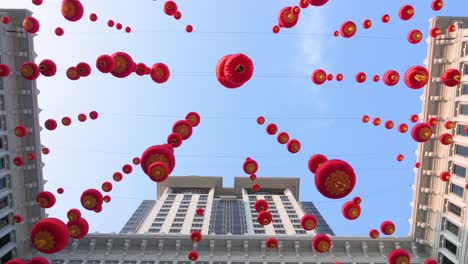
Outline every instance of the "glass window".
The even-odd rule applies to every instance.
[[[461,209],[460,207],[455,205],[450,202],[449,203],[448,210],[452,213],[458,216],[461,216]]]
[[[201,228],[202,226],[202,224],[192,224],[192,227],[196,227]]]
[[[8,207],[8,199],[9,198],[5,197],[1,199],[0,200],[0,210],[6,207]]]
[[[1,157],[3,158],[0,158],[0,170],[3,169],[7,168],[6,167],[7,161],[5,158],[6,157]]]
[[[11,242],[10,233],[7,234],[1,238],[0,239],[0,248],[1,248],[10,242]]]
[[[457,185],[452,183],[451,185],[450,192],[460,197],[463,197],[464,192],[464,188],[461,187]]]
[[[276,230],[275,233],[278,234],[286,234],[285,230]]]
[[[459,227],[451,222],[447,220],[446,219],[446,223],[445,230],[446,230],[458,237],[459,233]]]
[[[460,107],[460,115],[468,115],[468,105],[464,104],[461,104]]]
[[[468,135],[465,131],[466,125],[458,125],[457,128],[457,135],[466,136],[468,136]]]
[[[453,169],[452,173],[459,177],[465,178],[466,172],[466,168],[455,164],[453,165]]]
[[[174,223],[173,222],[172,227],[182,227],[183,224],[181,223]]]
[[[174,200],[176,196],[175,194],[172,194],[168,195],[166,200]]]
[[[441,254],[441,260],[442,260],[441,264],[456,264],[444,255],[442,254]]]
[[[171,229],[170,228],[169,233],[179,233],[180,231],[180,229]]]
[[[280,195],[281,201],[285,202],[289,202],[289,200],[288,196],[282,195],[281,197]]]
[[[160,212],[169,212],[169,209],[160,209]]]
[[[159,217],[167,217],[167,213],[160,213],[156,216]]]
[[[184,222],[184,219],[182,218],[176,218],[175,217],[174,222]]]
[[[445,239],[444,242],[444,247],[449,250],[452,254],[456,255],[457,251],[457,246],[447,239]]]
[[[283,229],[285,227],[281,224],[274,224],[273,227],[275,228],[279,228]]]
[[[7,187],[7,182],[6,177],[2,177],[4,178],[0,178],[0,190],[1,190]]]
[[[160,232],[160,229],[158,228],[150,228],[149,231],[151,233],[156,233]]]
[[[299,230],[295,230],[296,234],[306,234],[308,233],[304,230],[297,229]]]
[[[256,196],[254,195],[250,195],[249,197],[249,201],[256,201]]]
[[[464,75],[468,75],[468,64],[464,64],[463,69],[463,73]]]
[[[466,84],[465,83],[462,87],[462,94],[465,94],[463,95],[468,94],[468,85]]]
[[[153,222],[152,227],[160,227],[164,224],[162,223],[154,223]]]
[[[191,200],[192,196],[193,195],[184,195],[183,198],[183,200]]]
[[[0,229],[9,224],[9,217],[8,215],[6,216],[1,219],[0,220]]]
[[[265,234],[265,231],[263,230],[255,230],[255,232],[254,230],[255,234]]]
[[[468,147],[467,147],[460,145],[456,145],[455,149],[455,153],[464,157],[468,157]]]

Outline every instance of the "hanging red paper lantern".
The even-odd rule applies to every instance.
[[[66,74],[67,78],[71,80],[76,80],[80,79],[81,76],[78,73],[78,69],[76,67],[72,66],[67,69]]]
[[[202,208],[197,208],[196,211],[196,215],[199,216],[203,216],[204,212],[204,209]]]
[[[439,28],[435,27],[433,28],[431,28],[430,31],[430,36],[434,38],[438,37],[441,33],[441,30]]]
[[[135,64],[131,56],[124,52],[117,52],[111,55],[111,56],[114,62],[114,67],[112,71],[111,72],[112,75],[118,78],[124,78],[130,75],[134,70]]]
[[[423,36],[421,31],[416,29],[414,29],[409,32],[407,36],[407,40],[412,44],[416,44],[420,42],[421,41]]]
[[[406,21],[411,19],[414,15],[414,10],[413,6],[409,5],[405,5],[401,7],[399,11],[399,15],[400,19]]]
[[[265,226],[270,224],[272,220],[272,216],[270,212],[268,211],[260,211],[258,215],[257,220],[260,225]]]
[[[35,154],[31,152],[27,153],[27,158],[30,162],[31,161],[35,160]]]
[[[399,125],[398,128],[399,132],[402,133],[406,133],[408,130],[408,125],[403,123]]]
[[[420,162],[416,162],[415,164],[415,168],[420,168],[421,164]]]
[[[451,87],[457,86],[460,82],[461,78],[461,72],[457,69],[452,68],[450,69],[445,70],[440,79],[446,86]]]
[[[127,33],[130,33],[131,31],[131,27],[127,26],[125,29],[126,34]]]
[[[305,9],[306,8],[309,6],[309,1],[307,0],[299,0],[299,5],[300,7]]]
[[[439,177],[441,181],[445,182],[450,180],[451,176],[449,172],[448,171],[444,171],[440,173]]]
[[[316,69],[318,70],[314,70],[311,75],[311,79],[314,84],[319,85],[323,84],[326,80],[326,73],[325,71],[321,69]]]
[[[57,193],[59,194],[63,194],[64,193],[64,189],[60,187],[61,188],[57,188]]]
[[[36,256],[36,257],[31,258],[28,263],[29,264],[49,264],[49,261],[46,259],[40,256]]]
[[[14,165],[18,167],[22,167],[20,166],[24,165],[24,159],[21,157],[15,157],[13,160]]]
[[[380,235],[378,230],[376,229],[372,229],[371,231],[370,229],[369,235],[372,239],[376,239],[379,238],[379,234]]]
[[[383,221],[380,227],[381,232],[386,235],[391,235],[393,234],[395,230],[395,226],[393,222],[389,221]]]
[[[58,36],[63,36],[64,32],[64,29],[60,27],[57,27],[54,32],[56,32],[54,33]]]
[[[3,16],[1,17],[1,21],[4,25],[5,23],[5,25],[10,23],[10,18],[7,16]]]
[[[255,183],[255,184],[252,185],[252,188],[253,192],[259,192],[261,189],[260,185]]]
[[[51,131],[56,129],[58,125],[57,126],[57,122],[53,119],[49,119],[47,120],[46,120],[44,125],[47,130],[51,130]]]
[[[443,0],[433,0],[431,6],[431,7],[434,11],[438,11],[442,9],[444,4]]]
[[[267,134],[271,135],[275,135],[277,133],[278,129],[277,125],[273,123],[271,123],[267,125],[266,128]]]
[[[373,125],[375,126],[379,126],[381,123],[381,119],[377,117],[373,119]]]
[[[97,119],[99,115],[98,112],[94,111],[91,111],[89,114],[90,119],[95,120]]]
[[[40,24],[38,20],[35,18],[31,16],[24,18],[23,23],[23,28],[24,28],[26,32],[34,34],[38,32],[40,28]]]
[[[56,202],[56,199],[53,193],[46,191],[41,191],[36,197],[36,201],[39,207],[44,208],[50,208],[54,206]]]
[[[17,258],[13,258],[6,262],[6,264],[26,264],[26,263],[23,259]]]
[[[108,73],[112,72],[115,66],[115,63],[112,57],[108,55],[104,54],[99,56],[96,61],[96,67],[100,72],[104,73]]]
[[[167,82],[170,76],[170,71],[167,65],[163,63],[157,63],[153,64],[150,70],[150,76],[153,81],[159,84],[161,84]]]
[[[116,25],[116,29],[119,30],[123,29],[122,28],[122,24],[121,23],[117,23]]]
[[[67,217],[69,221],[74,221],[80,218],[81,218],[81,213],[79,209],[73,208],[74,209],[70,209],[67,213]]]
[[[121,181],[123,177],[123,175],[119,172],[117,172],[113,174],[113,179],[117,182]]]
[[[104,182],[102,185],[102,190],[105,192],[110,192],[112,189],[113,188],[112,183],[108,182]]]
[[[182,136],[178,133],[170,133],[167,139],[167,143],[171,145],[175,148],[179,147],[182,144],[183,140]]]
[[[419,116],[416,114],[414,114],[410,116],[410,121],[413,123],[415,123],[419,121]]]
[[[27,135],[27,128],[25,126],[19,125],[15,127],[14,132],[17,137],[23,137]]]
[[[89,225],[86,219],[82,218],[79,218],[79,219],[72,221],[70,221],[66,224],[67,226],[71,237],[75,239],[80,239],[84,237],[88,234],[89,230]]]
[[[64,249],[68,243],[69,239],[69,232],[67,226],[60,220],[56,218],[45,218],[35,223],[32,228],[30,234],[30,238],[32,242],[33,247],[39,251],[46,254],[53,254],[58,252]]]
[[[287,132],[280,132],[277,137],[277,139],[280,144],[284,144],[288,143],[289,139],[289,136]]]
[[[455,122],[448,120],[445,122],[444,123],[444,127],[447,129],[453,129],[455,126]]]
[[[129,174],[133,171],[133,167],[129,164],[125,164],[122,168],[122,170],[125,174]]]
[[[319,234],[314,237],[312,243],[313,247],[317,252],[321,253],[328,252],[331,246],[331,241],[329,237],[327,235],[323,234]]]
[[[15,223],[21,223],[23,221],[23,217],[22,216],[17,214],[18,215],[14,215],[13,219]]]
[[[312,156],[311,156],[308,161],[308,166],[309,170],[313,173],[316,173],[317,169],[325,162],[327,161],[327,157],[321,154],[316,154]]]
[[[109,195],[105,195],[104,197],[103,195],[103,201],[107,203],[109,203],[111,201],[111,197]]]
[[[296,139],[291,139],[287,144],[287,148],[289,152],[294,154],[299,152],[301,148],[301,146],[300,142]]]
[[[89,64],[85,62],[81,62],[77,64],[76,68],[79,76],[84,77],[86,77],[90,75],[91,73],[91,68]]]
[[[334,37],[338,37],[340,35],[339,31],[335,30],[337,31],[333,31],[335,32],[333,33]]]
[[[34,80],[38,78],[40,73],[39,68],[35,63],[31,62],[24,62],[20,67],[20,72],[23,78],[27,79],[28,80]]]
[[[93,13],[91,13],[89,17],[90,21],[95,22],[96,22],[98,18],[97,14]]]
[[[49,59],[45,59],[41,61],[39,65],[39,70],[42,75],[46,77],[50,77],[55,75],[57,70],[56,64],[51,60]]]
[[[365,73],[364,72],[360,72],[356,74],[355,78],[356,82],[360,83],[364,83],[365,82],[367,78]]]
[[[278,20],[278,24],[280,27],[289,28],[294,27],[297,23],[299,18],[298,14],[295,14],[292,7],[284,7],[279,13]]]
[[[102,193],[95,189],[88,189],[83,192],[80,199],[82,205],[85,209],[90,210],[95,210],[100,204],[101,206],[103,202],[103,198]]]
[[[367,19],[363,21],[362,26],[364,29],[368,29],[371,28],[372,24],[372,21],[369,19]]]
[[[81,19],[84,13],[84,9],[83,6],[79,0],[63,0],[61,6],[61,12],[64,18],[69,21],[74,22],[75,22]]]
[[[432,126],[436,126],[438,123],[438,118],[436,117],[431,117],[430,119],[429,117],[427,124],[428,122],[428,125]]]
[[[187,33],[191,33],[193,30],[193,26],[191,25],[187,25],[186,27],[186,31]]]
[[[68,126],[71,125],[72,121],[70,117],[67,116],[62,118],[61,122],[64,126]]]
[[[357,31],[357,27],[355,23],[351,21],[345,21],[340,27],[340,34],[345,38],[350,38],[355,35],[356,31]]]
[[[167,1],[164,3],[163,10],[168,16],[174,16],[178,9],[177,4],[173,1]]]
[[[191,123],[192,127],[196,127],[200,123],[201,119],[199,114],[195,112],[190,112],[186,115],[185,119]]]
[[[191,240],[196,243],[196,242],[200,242],[202,240],[202,236],[201,232],[197,231],[195,231],[191,233]]]
[[[78,115],[78,120],[81,122],[85,122],[87,120],[87,116],[84,114],[82,113]]]
[[[362,118],[362,122],[365,123],[369,122],[370,118],[368,115],[363,115]]]
[[[266,247],[269,248],[276,248],[278,247],[278,243],[277,239],[273,238],[268,238],[266,241]]]
[[[179,20],[182,16],[181,12],[179,11],[178,11],[174,14],[174,18],[177,20]]]
[[[190,251],[188,254],[188,259],[191,261],[197,261],[199,256],[198,252],[196,251]]]
[[[379,75],[375,75],[374,74],[373,79],[374,82],[378,82],[380,79]]]
[[[358,204],[358,205],[361,204],[362,200],[361,197],[357,196],[353,198],[353,203]]]
[[[254,206],[257,212],[266,211],[268,210],[269,206],[267,201],[263,199],[260,199],[256,201]]]
[[[465,186],[465,189],[468,190],[468,182]]]
[[[45,147],[43,147],[41,151],[44,155],[48,155],[50,152],[49,148]]]
[[[400,154],[399,153],[396,157],[397,161],[401,162],[402,161],[404,160],[404,155]]]
[[[385,128],[388,129],[392,129],[394,126],[394,122],[390,120],[389,120],[385,122]]]
[[[115,24],[116,23],[112,20],[108,20],[108,21],[107,23],[108,27],[113,27]]]
[[[258,168],[258,163],[254,160],[250,158],[246,158],[246,159],[243,165],[243,169],[246,174],[253,174],[257,172]]]
[[[303,229],[309,231],[315,229],[318,223],[318,222],[315,216],[310,214],[305,214],[301,219],[300,223]]]
[[[257,118],[257,124],[262,125],[265,123],[265,117],[261,116],[260,116],[258,117]]]
[[[141,161],[139,157],[134,157],[136,158],[133,158],[132,162],[134,165],[138,165],[142,162]]]
[[[254,69],[253,63],[251,59],[247,56],[241,53],[229,55],[223,62],[218,63],[217,68],[217,72],[221,70],[221,74],[218,76],[218,80],[224,85],[223,82],[226,82],[230,84],[233,84],[234,88],[240,87],[252,77]]]
[[[10,76],[8,75],[12,72],[11,71],[8,65],[4,64],[0,64],[0,77],[5,77]]]
[[[426,259],[424,263],[425,264],[438,264],[436,260],[429,258],[430,259]]]
[[[317,170],[315,174],[315,184],[319,192],[327,198],[336,199],[342,198],[348,195],[353,189],[356,183],[356,177],[353,168],[347,162],[340,160],[328,160],[321,165]]]
[[[251,174],[249,177],[251,181],[255,181],[257,178],[256,174]]]
[[[183,140],[187,140],[192,134],[192,125],[190,121],[184,120],[179,120],[174,124],[172,129],[173,133],[177,133],[180,134]]]
[[[326,4],[329,0],[308,0],[310,5],[315,6],[322,6]]]
[[[95,210],[94,208],[94,212],[99,213],[102,211],[102,205],[98,205],[96,208]]]
[[[450,25],[447,30],[449,33],[452,33],[456,31],[456,26],[454,25]]]
[[[361,212],[361,207],[357,204],[352,201],[347,201],[349,202],[344,203],[342,207],[342,213],[345,218],[349,220],[354,220],[358,218],[360,216]]]
[[[390,15],[386,14],[384,15],[383,15],[381,19],[382,23],[388,23],[390,20]]]
[[[327,74],[327,75],[326,77],[328,81],[332,81],[333,79],[333,74]]]
[[[388,86],[394,86],[399,83],[400,78],[399,74],[397,71],[393,70],[386,71],[383,77],[383,82]]]
[[[278,34],[280,31],[280,27],[276,25],[272,27],[272,31],[274,34]]]
[[[440,135],[439,140],[441,144],[446,145],[451,145],[449,144],[453,143],[453,136],[451,134],[447,133],[444,133]]]
[[[142,63],[137,63],[135,67],[135,72],[138,76],[142,76],[145,75],[146,70],[147,68],[146,64]]]
[[[342,81],[343,79],[343,74],[339,73],[341,74],[337,74],[335,78],[337,81]]]
[[[425,123],[420,123],[416,125],[415,125],[412,130],[411,133],[412,138],[417,142],[421,142],[420,143],[428,141],[431,138],[432,134],[432,127]]]
[[[409,264],[410,262],[410,256],[405,250],[401,249],[394,249],[388,256],[388,264]]]
[[[147,174],[150,178],[152,180],[156,182],[161,182],[167,179],[170,173],[169,169],[165,163],[161,162],[154,162],[148,167],[148,171]]]
[[[174,155],[173,150],[170,149],[162,145],[155,145],[145,150],[141,157],[141,166],[144,173],[148,175],[148,168],[152,163],[157,162],[161,162],[165,164],[169,170],[169,173],[171,173],[175,166],[175,159]]]

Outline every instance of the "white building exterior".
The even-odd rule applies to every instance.
[[[10,257],[25,255],[30,249],[29,233],[33,223],[44,217],[44,210],[36,205],[35,198],[38,192],[42,191],[44,183],[42,175],[43,164],[41,160],[40,127],[38,117],[40,110],[38,106],[36,82],[23,79],[18,70],[21,64],[27,61],[33,61],[36,56],[33,47],[33,35],[26,33],[22,27],[22,20],[32,13],[26,10],[18,10],[0,9],[0,17],[5,16],[10,17],[11,21],[9,25],[0,24],[0,63],[9,65],[11,72],[10,76],[0,79],[0,263],[5,263]],[[18,125],[24,125],[28,131],[27,137],[19,138],[14,135],[14,128]],[[18,167],[13,164],[13,159],[17,156],[22,156],[25,161],[24,166]],[[16,213],[24,217],[23,223],[14,224],[13,217]],[[34,153],[36,157],[33,162],[26,159],[27,153]]]

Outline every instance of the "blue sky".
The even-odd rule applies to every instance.
[[[60,16],[60,0],[47,0],[39,8],[24,0],[2,0],[4,8],[28,8],[41,23],[41,29],[35,39],[37,62],[48,57],[58,64],[58,74],[53,78],[40,77],[37,82],[40,90],[41,123],[50,118],[60,119],[67,115],[74,119],[70,127],[60,127],[55,131],[42,131],[41,140],[52,152],[43,158],[46,189],[54,192],[59,186],[65,189],[54,208],[47,211],[50,215],[64,219],[68,208],[81,208],[78,197],[86,188],[100,188],[101,183],[112,178],[112,174],[152,145],[164,142],[174,122],[183,118],[187,112],[197,111],[203,119],[191,138],[176,150],[177,165],[172,175],[224,176],[224,186],[232,186],[234,176],[243,176],[242,164],[247,156],[258,160],[260,176],[292,176],[301,178],[300,199],[315,203],[337,235],[367,236],[370,229],[379,227],[383,220],[393,220],[397,226],[396,236],[408,235],[413,181],[416,143],[411,140],[410,135],[362,124],[359,118],[364,114],[409,123],[409,116],[421,111],[420,91],[411,90],[401,84],[391,88],[379,83],[356,84],[353,76],[361,70],[372,76],[393,68],[402,74],[410,66],[421,65],[426,55],[426,44],[410,45],[406,39],[407,31],[418,28],[427,36],[429,18],[438,15],[461,16],[468,5],[464,0],[447,1],[443,10],[436,13],[431,10],[429,1],[331,1],[322,8],[310,7],[302,11],[297,26],[275,35],[270,32],[282,7],[296,5],[294,1],[177,1],[183,17],[178,22],[162,12],[163,1],[140,0],[136,1],[82,1],[85,7],[85,18],[75,24],[67,21]],[[93,232],[118,232],[142,200],[156,198],[156,185],[138,168],[120,183],[114,184],[111,204],[105,204],[101,214],[84,212]],[[100,73],[94,68],[90,77],[74,81],[67,80],[65,69],[82,61],[92,63],[100,54],[110,54],[117,51],[127,52],[138,62],[152,63],[165,62],[171,70],[170,80],[162,85],[152,82],[148,76],[141,77],[134,75],[122,80]],[[358,178],[356,188],[348,198],[337,200],[326,199],[317,192],[307,165],[308,157],[320,152],[331,158],[344,159],[354,167]],[[241,88],[233,90],[224,88],[217,82],[214,71],[217,62],[223,55],[243,52],[253,60],[255,68],[254,77]],[[257,115],[263,115],[303,144],[300,154],[292,155],[260,126],[255,123]],[[360,28],[353,39],[334,38],[332,34],[345,20],[354,20],[359,26],[366,17],[375,22],[370,30],[365,31]],[[363,213],[357,221],[348,221],[341,216],[341,205],[356,195],[361,195]],[[332,73],[344,73],[345,81],[316,86],[310,80],[310,73],[318,67]],[[407,2],[415,6],[416,14],[412,20],[404,22],[397,18],[398,9]],[[128,34],[106,27],[107,19],[131,26],[134,32]],[[97,110],[101,114],[97,121],[77,122],[76,115]],[[56,37],[53,32],[58,25],[65,29],[64,37]],[[385,13],[392,15],[389,24],[381,24],[380,17]],[[87,18],[92,11],[100,17],[97,23],[91,23]],[[187,24],[194,25],[194,32],[188,35],[184,29]],[[395,158],[400,152],[406,156],[404,162],[396,162]]]

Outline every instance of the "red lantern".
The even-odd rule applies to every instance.
[[[288,143],[289,139],[289,137],[288,133],[284,132],[282,132],[278,134],[277,139],[280,144],[284,144]]]
[[[251,181],[255,181],[257,178],[256,174],[251,174],[249,177]]]
[[[416,162],[415,164],[415,168],[420,168],[421,164],[420,162]]]
[[[1,21],[4,25],[5,23],[5,25],[10,23],[10,18],[7,16],[3,16],[1,17]]]
[[[293,9],[292,7],[284,7],[280,12],[278,18],[278,24],[280,27],[289,28],[290,28],[296,25],[298,21],[299,17],[298,14],[294,14]]]
[[[131,32],[131,28],[127,26],[125,29],[126,34],[127,33],[130,33]]]
[[[375,126],[379,126],[381,123],[381,119],[377,117],[373,119],[373,125]]]
[[[383,221],[380,227],[382,233],[386,235],[391,235],[393,234],[395,230],[395,226],[393,222],[389,221]]]
[[[31,152],[27,154],[27,158],[30,162],[31,161],[35,160],[35,154]]]
[[[95,210],[94,208],[94,212],[99,213],[102,211],[102,205],[98,205],[96,208]]]
[[[399,161],[400,162],[404,160],[404,155],[400,154],[398,154],[396,158],[398,162]]]
[[[23,28],[29,33],[30,33],[34,34],[38,32],[40,28],[40,24],[38,20],[35,18],[31,16],[24,18],[23,23]]]
[[[376,229],[372,229],[371,231],[370,229],[369,235],[372,239],[376,239],[379,238],[379,231]]]
[[[94,111],[91,111],[89,114],[90,119],[95,120],[98,118],[98,112]]]
[[[172,129],[173,133],[177,133],[180,134],[183,140],[187,140],[192,134],[192,123],[186,120],[179,120],[174,124]]]
[[[200,242],[202,240],[202,236],[201,232],[197,231],[193,231],[195,232],[192,232],[191,236],[191,240],[196,243],[196,242]]]
[[[430,32],[430,36],[434,38],[438,37],[440,35],[441,31],[439,28],[435,27],[433,28],[431,28]]]
[[[261,188],[259,184],[253,184],[252,187],[253,192],[259,192]]]
[[[149,148],[142,154],[141,159],[141,166],[143,171],[148,175],[148,168],[152,163],[157,162],[161,162],[165,164],[169,170],[169,173],[171,173],[175,166],[175,159],[174,154],[172,150],[162,145],[156,145]]]
[[[0,77],[5,77],[9,76],[9,75],[11,72],[9,66],[5,64],[0,64]]]
[[[323,84],[326,80],[326,73],[325,71],[321,69],[316,69],[318,70],[314,70],[311,75],[311,80],[312,80],[314,84],[319,85]]]
[[[315,174],[315,184],[319,192],[326,197],[333,199],[337,199],[342,198],[348,195],[353,189],[356,183],[356,177],[353,169],[347,162],[340,160],[328,160],[321,165],[317,170]]]
[[[25,264],[27,263],[23,260],[18,258],[13,258],[6,262],[6,264]]]
[[[363,115],[362,118],[362,122],[365,123],[369,122],[370,118],[368,115]]]
[[[272,216],[270,212],[268,211],[261,211],[258,215],[257,220],[259,224],[263,226],[268,225],[270,224],[272,220]]]
[[[342,81],[343,79],[343,74],[337,74],[335,78],[337,81]]]
[[[322,6],[326,4],[329,0],[308,0],[310,5],[315,6]]]
[[[67,224],[68,229],[71,237],[75,239],[80,239],[84,237],[88,234],[89,230],[89,225],[85,218],[80,218],[78,219],[73,221],[69,221]]]
[[[254,206],[257,212],[265,211],[268,210],[269,206],[267,201],[263,199],[260,199],[256,201]]]
[[[96,22],[98,18],[97,15],[98,14],[92,13],[91,13],[89,17],[90,21],[95,22]]]
[[[64,193],[64,189],[60,187],[60,188],[57,189],[57,193],[59,194],[63,194]]]
[[[113,179],[117,182],[121,181],[123,177],[123,175],[119,172],[115,172],[113,175]]]
[[[364,83],[366,81],[366,77],[367,78],[365,73],[364,72],[360,72],[356,74],[355,78],[356,82],[360,83]]]
[[[455,25],[450,25],[447,30],[449,33],[452,33],[456,31],[456,29]]]
[[[373,79],[374,82],[378,82],[380,79],[379,75],[375,75],[374,74]]]
[[[465,189],[468,190],[468,182],[465,186]]]
[[[77,64],[76,68],[79,76],[84,77],[86,77],[90,75],[91,73],[91,68],[89,64],[85,62],[81,62]]]
[[[271,124],[268,124],[266,128],[267,134],[271,135],[275,135],[277,133],[278,129],[277,125],[273,123],[269,123]]]
[[[28,263],[29,264],[49,264],[49,261],[46,259],[40,256],[36,256],[36,257],[31,258]],[[41,1],[42,3],[42,0]]]
[[[333,74],[327,74],[327,75],[326,77],[328,81],[332,81],[333,79]]]
[[[394,86],[399,83],[400,78],[399,74],[397,71],[393,70],[386,71],[383,77],[383,82],[388,86]]]
[[[193,30],[193,26],[191,25],[187,25],[186,27],[186,31],[187,33],[191,33]]]
[[[438,123],[438,118],[436,117],[433,117],[429,118],[427,123],[431,126],[436,126]]]
[[[442,9],[444,4],[445,3],[441,0],[433,0],[432,5],[431,3],[431,7],[434,11],[438,11]]]
[[[372,25],[372,21],[369,19],[365,19],[367,20],[364,20],[362,25],[364,29],[368,29],[371,28]]]
[[[272,31],[274,34],[278,34],[280,31],[280,27],[276,25],[272,27]]]
[[[345,218],[349,220],[354,220],[358,218],[360,216],[361,212],[361,207],[357,204],[352,201],[347,201],[349,202],[344,203],[342,207],[342,213]]]
[[[353,203],[358,204],[358,205],[361,204],[362,200],[361,197],[357,196],[353,198]]]
[[[455,127],[455,123],[453,121],[447,120],[449,121],[444,122],[444,127],[447,129],[451,129]]]
[[[401,249],[394,249],[388,256],[388,264],[409,264],[410,262],[410,256],[405,250]]]
[[[42,150],[41,150],[44,155],[48,155],[50,152],[49,148],[45,147],[43,147]]]
[[[35,223],[32,228],[30,234],[30,238],[32,242],[33,247],[39,251],[46,254],[53,254],[63,250],[68,243],[69,239],[69,232],[67,226],[61,220],[54,218],[45,218]]]
[[[108,26],[109,27],[113,27],[115,23],[113,20],[108,20],[107,24]]]
[[[61,12],[64,18],[69,21],[74,22],[75,22],[81,19],[83,15],[84,11],[84,10],[83,6],[79,0],[63,0],[62,3],[61,8]]]
[[[108,182],[104,182],[102,185],[102,190],[105,192],[110,192],[112,189],[113,188],[112,183]]]
[[[112,72],[115,66],[115,63],[112,57],[104,54],[104,55],[99,56],[96,61],[96,67],[100,72],[104,73],[108,73]]]
[[[196,215],[199,216],[203,216],[204,212],[204,209],[202,208],[197,208],[196,211]]]
[[[137,63],[135,67],[135,73],[140,76],[146,75],[145,74],[147,68],[146,64],[142,63]]]
[[[262,125],[265,123],[265,117],[261,116],[260,115],[257,119],[257,124]]]
[[[313,247],[317,252],[321,253],[328,252],[331,246],[331,241],[329,237],[327,235],[323,234],[320,234],[315,236],[312,242]]]
[[[27,79],[28,80],[34,80],[38,78],[40,73],[39,68],[37,65],[32,62],[24,62],[20,67],[20,72],[23,78]]]
[[[66,75],[68,79],[72,80],[76,80],[80,79],[81,76],[78,73],[78,69],[75,67],[69,67],[66,72]]]
[[[412,138],[417,142],[421,142],[420,143],[428,141],[431,138],[432,134],[432,127],[425,123],[421,123],[416,125],[415,125],[412,130],[411,133]]]
[[[166,1],[164,4],[163,11],[169,16],[173,16],[178,10],[177,4],[173,1]]]
[[[181,12],[179,11],[178,11],[174,14],[174,18],[177,20],[179,20],[182,16]]]
[[[301,218],[301,222],[300,222],[303,229],[308,231],[312,230],[316,228],[318,222],[315,216],[314,216],[310,214],[306,214]]]
[[[301,145],[299,141],[295,139],[291,139],[287,144],[287,148],[289,152],[294,154],[299,152],[301,148]]]
[[[385,122],[385,128],[388,129],[392,129],[394,126],[394,122],[390,120],[389,120]]]
[[[18,167],[22,167],[20,166],[24,165],[24,159],[21,157],[15,157],[13,160],[14,165]]]
[[[451,145],[449,144],[453,143],[453,136],[451,134],[447,133],[444,133],[440,135],[439,140],[441,144],[446,145]]]
[[[327,159],[324,155],[320,154],[315,154],[309,158],[308,165],[309,170],[313,173],[315,173],[320,166],[321,165],[326,161],[327,161]]]
[[[51,60],[49,59],[45,59],[41,61],[39,65],[39,70],[42,75],[46,77],[50,77],[55,75],[57,70],[56,64]]]
[[[64,33],[64,29],[60,27],[57,27],[55,30],[55,34],[58,36],[62,36]]]
[[[167,143],[171,145],[175,148],[179,147],[182,144],[183,140],[182,136],[178,133],[170,133],[167,139]]]
[[[125,174],[129,174],[133,171],[133,167],[129,164],[125,164],[122,168],[122,170]]]
[[[81,122],[85,122],[87,118],[88,117],[84,114],[82,113],[78,115],[78,120]]]
[[[409,5],[405,5],[400,8],[399,15],[400,19],[404,20],[405,21],[410,20],[414,15],[414,10],[413,6]]]
[[[309,1],[307,0],[299,0],[299,5],[300,7],[305,9],[306,8],[309,6]]]
[[[155,181],[156,182],[161,182],[167,179],[170,173],[169,169],[165,163],[161,162],[153,162],[148,168],[148,173],[147,173],[151,180]]]
[[[163,63],[155,63],[157,64],[153,64],[150,70],[150,76],[153,81],[159,84],[161,84],[167,82],[170,76],[170,71],[167,65]]]
[[[116,25],[116,29],[119,30],[123,29],[122,28],[122,24],[121,23],[117,23]]]
[[[27,128],[25,126],[19,125],[15,127],[14,132],[17,137],[23,137],[27,135]]]
[[[383,15],[381,19],[382,23],[388,23],[390,20],[390,15],[386,14],[384,15]]]
[[[135,165],[139,165],[141,161],[139,157],[135,157],[134,159],[133,157],[132,163]]]
[[[444,171],[440,173],[439,177],[441,181],[445,182],[450,180],[451,176],[449,172],[445,171]]]
[[[20,215],[14,215],[13,219],[15,223],[21,223],[23,221],[23,217]]]
[[[64,126],[68,126],[71,125],[72,121],[70,117],[63,117],[61,121]]]
[[[351,21],[345,21],[340,27],[340,34],[345,38],[350,38],[355,35],[356,31],[357,31],[357,27],[355,23]]]
[[[220,83],[227,88],[237,88],[241,86],[251,78],[254,70],[254,66],[252,60],[247,56],[241,53],[236,54],[232,54],[224,56],[218,63],[216,68],[216,72],[217,78]]]
[[[451,87],[457,86],[460,82],[461,78],[461,74],[459,70],[451,68],[452,69],[447,69],[443,74],[440,79],[446,86]]]
[[[114,62],[114,67],[112,71],[111,72],[112,75],[118,78],[124,78],[130,75],[134,70],[135,64],[131,56],[124,52],[117,52],[111,55],[111,56]]]
[[[278,243],[277,239],[273,238],[268,238],[266,241],[266,247],[269,248],[276,248],[278,247]]]
[[[188,259],[191,261],[197,261],[199,256],[198,252],[196,251],[190,251],[188,254]]]
[[[420,42],[421,41],[423,36],[421,31],[416,29],[414,29],[409,32],[407,36],[407,40],[412,44],[416,44]]]
[[[105,195],[104,197],[103,195],[103,201],[107,203],[109,203],[111,201],[111,197],[109,195]]]
[[[94,210],[103,203],[103,197],[101,193],[98,190],[94,189],[88,189],[83,192],[80,199],[82,205],[85,209],[90,210]]]
[[[255,174],[258,169],[258,165],[256,161],[250,158],[247,158],[244,163],[243,165],[243,169],[246,174]]]
[[[419,119],[419,116],[416,114],[414,114],[410,116],[410,120],[412,123],[416,123]]]
[[[340,35],[339,31],[334,31],[333,35],[335,36],[333,37],[338,37]]]
[[[56,129],[57,127],[57,122],[53,119],[50,119],[46,120],[46,121],[44,125],[47,130],[51,130],[51,131]]]
[[[46,191],[41,191],[36,197],[36,201],[39,207],[44,208],[50,208],[54,206],[56,202],[56,199],[53,193]]]
[[[430,259],[426,259],[424,263],[425,264],[438,264],[436,260],[432,259],[428,258]]]
[[[198,126],[201,120],[201,119],[199,114],[195,112],[190,112],[186,115],[185,119],[191,123],[192,127],[194,127]]]

